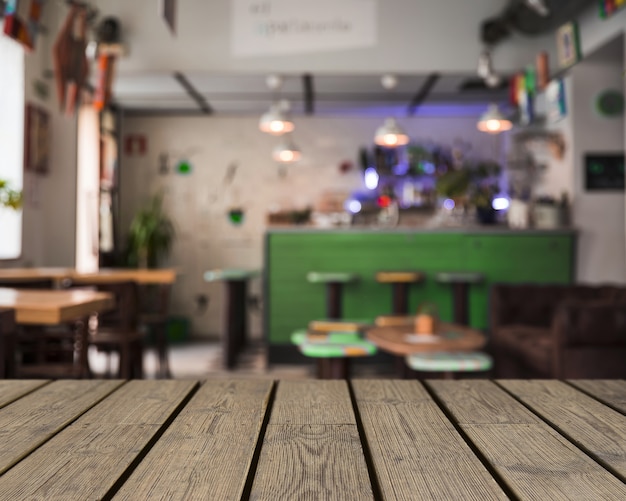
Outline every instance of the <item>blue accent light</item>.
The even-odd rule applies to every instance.
[[[504,210],[509,208],[510,202],[508,198],[502,197],[498,197],[493,199],[492,204],[492,208],[495,210]]]
[[[434,174],[436,169],[434,164],[433,164],[429,162],[425,162],[422,164],[422,168],[425,174],[431,175]]]
[[[455,205],[455,204],[454,200],[450,199],[446,199],[443,203],[443,207],[448,210],[450,210],[454,209]]]
[[[362,204],[357,200],[352,199],[347,201],[346,200],[345,209],[354,214],[360,212],[362,208]]]
[[[364,174],[364,178],[365,184],[368,189],[373,190],[377,188],[379,180],[379,176],[375,168],[370,167],[365,170]]]

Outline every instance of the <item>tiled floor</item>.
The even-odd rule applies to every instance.
[[[181,379],[190,378],[216,378],[277,379],[298,379],[315,378],[314,365],[282,365],[267,366],[264,348],[259,342],[255,343],[242,354],[235,370],[229,371],[223,369],[221,345],[217,342],[205,341],[197,341],[183,344],[175,344],[170,346],[170,367],[173,378]],[[92,347],[89,354],[91,367],[96,376],[106,374],[107,356],[98,352]],[[364,367],[360,366],[354,368],[352,372],[354,377],[390,377],[385,368],[377,367]],[[144,370],[146,378],[154,378],[157,370],[157,359],[154,349],[147,349],[144,358]],[[113,354],[110,362],[114,372],[117,364],[117,356]]]

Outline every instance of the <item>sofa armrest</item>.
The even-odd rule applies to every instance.
[[[566,347],[575,347],[592,346],[597,347],[626,346],[626,302],[596,301],[592,302],[568,300],[563,302],[558,306],[554,316],[551,331],[557,352]]]
[[[530,284],[493,284],[490,290],[490,300],[489,304],[490,326],[491,332],[496,332],[501,326],[522,325],[543,328],[550,328],[555,310],[563,298],[565,287],[557,286]]]

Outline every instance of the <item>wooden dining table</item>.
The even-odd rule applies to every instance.
[[[15,324],[25,326],[31,325],[52,326],[61,325],[83,319],[94,313],[102,312],[112,309],[115,305],[113,296],[108,293],[86,290],[45,290],[0,288],[0,308],[13,310]],[[15,332],[9,329],[2,329],[0,333],[0,376],[12,377],[15,373],[12,361],[15,339]]]
[[[155,294],[149,294],[156,304],[149,313],[141,312],[140,321],[152,328],[155,334],[158,360],[158,376],[162,378],[170,377],[167,334],[167,325],[171,288],[177,279],[178,271],[172,268],[155,269],[137,268],[102,268],[93,272],[80,271],[73,268],[53,267],[27,267],[23,268],[0,268],[0,288],[4,280],[15,284],[37,280],[52,280],[59,289],[68,283],[76,285],[87,283],[91,285],[119,283],[125,281],[133,281],[142,286],[148,286],[158,289]],[[142,292],[147,293],[143,288]]]
[[[466,500],[464,499],[626,500],[626,380],[591,381],[525,380],[355,380],[345,381],[287,380],[215,380],[118,381],[114,380],[60,381],[28,380],[0,381],[0,500],[34,499],[57,500],[111,499],[118,500]]]

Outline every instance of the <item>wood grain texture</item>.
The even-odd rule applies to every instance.
[[[592,395],[599,400],[626,414],[626,380],[569,380],[568,382],[578,388]]]
[[[498,499],[509,499],[500,487],[419,382],[415,381],[377,381],[357,380],[352,382],[356,399],[376,473],[384,499],[394,500],[417,499],[473,499],[477,500]]]
[[[293,500],[304,499],[345,500],[373,500],[373,494],[347,385],[344,381],[280,381],[250,495],[250,500]]]
[[[2,445],[0,457],[0,475],[54,435],[103,398],[121,385],[122,381],[84,381],[68,380],[54,382],[41,388],[0,410],[0,441]]]
[[[442,401],[463,430],[515,494],[523,499],[580,500],[626,500],[626,485],[528,410],[524,406],[493,383],[486,381],[469,381],[428,381],[427,383]],[[496,419],[486,419],[488,415],[501,416]],[[464,393],[468,394],[463,398],[458,398]]]
[[[582,446],[594,456],[608,465],[621,476],[622,480],[626,480],[626,417],[616,411],[562,382],[552,380],[546,381],[509,380],[498,383],[509,391],[562,432],[571,440]]]
[[[1,408],[40,387],[47,383],[47,380],[0,380],[0,408]]]
[[[333,381],[304,380],[300,381],[282,381],[278,383],[276,396],[271,413],[271,424],[317,425],[340,424],[355,425],[355,418],[345,381]]]
[[[209,381],[202,386],[116,495],[114,499],[125,500],[148,499],[152,500],[227,499],[240,499],[242,494],[265,413],[272,385],[271,381],[243,381]]]
[[[161,283],[164,284],[170,284],[174,282],[176,278],[176,270],[172,269],[101,269],[97,272],[91,273],[81,273],[71,268],[50,268],[43,267],[39,268],[12,268],[0,269],[0,279],[13,280],[50,279],[59,281],[70,278],[78,280],[83,279],[87,280],[91,282],[98,281],[102,283],[107,283],[119,281],[133,280],[138,283],[153,284]]]
[[[84,290],[36,290],[0,288],[0,307],[14,308],[16,313],[16,324],[37,324],[54,325],[79,319],[87,316],[94,312],[106,311],[114,306],[114,300],[112,295],[107,293]]]
[[[40,500],[101,499],[124,473],[190,392],[198,384],[194,381],[161,380],[157,381],[131,381],[120,388],[0,477],[0,500]]]

